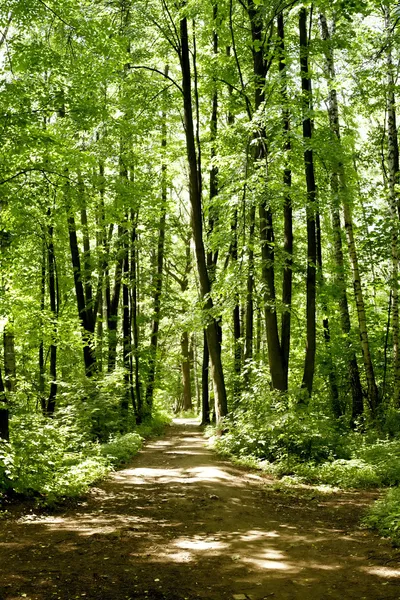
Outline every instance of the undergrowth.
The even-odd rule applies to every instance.
[[[0,447],[0,504],[2,495],[14,493],[27,497],[34,497],[41,505],[50,505],[64,499],[78,497],[85,493],[91,484],[105,477],[109,472],[130,460],[140,449],[144,439],[161,433],[169,420],[164,414],[155,414],[152,420],[142,424],[129,433],[109,435],[108,441],[102,444],[92,438],[90,430],[81,431],[77,422],[69,412],[61,412],[52,419],[47,419],[37,414],[22,414],[11,419],[10,443],[2,441]]]

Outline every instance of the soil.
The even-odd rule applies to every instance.
[[[149,442],[127,467],[115,473],[77,505],[47,514],[32,511],[0,522],[0,600],[67,600],[71,599],[102,600],[310,600],[336,599],[341,600],[400,600],[400,551],[392,548],[389,542],[361,528],[359,522],[363,511],[377,497],[377,493],[360,491],[324,493],[312,487],[286,488],[255,471],[236,467],[219,458],[208,448],[197,422],[185,419],[175,421],[163,438]]]

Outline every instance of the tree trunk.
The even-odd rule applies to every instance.
[[[248,266],[246,288],[246,300],[245,323],[244,357],[244,362],[249,363],[253,357],[253,342],[254,320],[254,301],[253,297],[254,289],[254,272],[255,268],[254,257],[254,240],[255,226],[256,208],[254,204],[251,204],[249,211],[249,226],[248,249]],[[251,365],[247,364],[246,371],[247,373]],[[246,376],[247,384],[249,381],[248,373]]]
[[[130,270],[131,292],[131,312],[132,326],[133,348],[133,354],[132,359],[134,362],[134,387],[137,409],[137,423],[142,422],[143,418],[142,390],[141,389],[139,363],[140,363],[139,348],[138,306],[138,296],[137,292],[138,288],[137,247],[137,213],[132,209],[130,214],[132,231],[131,234],[131,251]]]
[[[122,334],[123,332],[123,346],[124,384],[124,392],[121,401],[121,430],[126,431],[128,427],[128,414],[130,401],[132,403],[134,414],[137,415],[137,410],[132,383],[133,383],[131,354],[132,350],[132,341],[129,292],[129,275],[130,271],[129,260],[129,231],[125,229],[123,237],[123,246],[124,250],[123,265],[123,280],[122,291],[123,313]],[[127,215],[125,220],[128,221]]]
[[[367,382],[369,406],[374,414],[379,403],[379,398],[369,346],[365,308],[358,263],[358,258],[354,235],[351,209],[347,195],[344,166],[339,160],[331,177],[331,187],[333,196],[332,209],[332,218],[335,248],[335,258],[337,266],[337,281],[340,292],[339,302],[342,330],[346,337],[346,342],[349,353],[349,374],[352,391],[352,424],[363,413],[363,397],[357,361],[355,353],[351,348],[349,337],[351,327],[344,274],[344,262],[342,248],[339,206],[342,202],[343,208],[346,237],[353,274],[353,282],[363,358]],[[331,130],[335,136],[340,148],[341,142],[338,105],[335,84],[335,74],[333,54],[330,44],[330,36],[325,16],[321,13],[320,18],[322,38],[325,42],[324,48],[329,88],[329,118]]]
[[[183,395],[183,410],[192,410],[192,398],[191,387],[190,368],[189,345],[189,340],[187,331],[184,331],[181,336],[181,345],[182,367]]]
[[[118,226],[118,254],[115,267],[113,291],[111,296],[111,288],[109,278],[109,276],[106,290],[107,312],[108,344],[108,372],[110,373],[114,371],[116,366],[118,335],[118,313],[121,289],[123,262],[123,253],[121,249],[124,234],[122,226]]]
[[[319,210],[317,208],[316,215],[317,251],[318,280],[322,299],[322,307],[324,315],[323,320],[323,326],[324,338],[326,347],[327,365],[331,397],[332,405],[332,412],[337,419],[344,415],[339,398],[339,391],[337,381],[336,370],[332,356],[330,328],[328,314],[328,306],[323,294],[323,289],[325,284],[323,271],[322,254],[322,244],[320,218]]]
[[[287,390],[287,380],[284,367],[282,351],[279,338],[276,305],[274,255],[274,242],[273,215],[267,199],[265,190],[259,202],[260,235],[262,264],[261,277],[264,290],[263,296],[265,321],[268,345],[268,355],[271,378],[273,388],[283,391]],[[253,61],[253,69],[255,81],[255,111],[259,111],[265,101],[265,84],[268,68],[264,54],[265,50],[264,44],[265,36],[262,15],[259,6],[254,4],[253,0],[249,0],[248,11],[250,19],[253,45],[252,49]],[[256,136],[258,142],[255,146],[254,159],[255,164],[260,168],[265,165],[265,177],[267,177],[268,162],[267,149],[267,143],[264,126],[259,126]]]
[[[39,362],[39,391],[41,407],[43,415],[46,415],[47,411],[47,405],[45,395],[45,365],[44,342],[44,314],[45,306],[46,284],[46,248],[45,241],[43,238],[41,270],[40,291],[40,308],[41,320],[40,318],[41,326],[41,337],[39,347],[38,364]]]
[[[12,323],[8,322],[5,326],[3,335],[4,351],[4,364],[5,384],[7,392],[14,392],[16,389],[16,368],[15,347],[14,332]]]
[[[202,419],[201,424],[204,425],[210,424],[210,414],[209,391],[208,383],[209,379],[209,355],[207,341],[207,335],[204,329],[203,344],[202,371]]]
[[[48,416],[53,416],[56,405],[56,399],[58,387],[57,380],[57,358],[58,312],[59,300],[57,291],[58,285],[55,256],[54,239],[54,228],[52,224],[48,225],[48,249],[47,253],[48,263],[49,292],[50,302],[50,308],[52,315],[52,341],[50,345],[50,367],[49,371],[50,377],[50,389],[47,403],[46,412]],[[51,212],[49,208],[47,217],[51,218]]]
[[[165,158],[163,155],[161,190],[161,210],[158,231],[157,262],[154,286],[153,304],[154,308],[152,330],[149,353],[149,364],[146,394],[146,412],[151,415],[153,400],[157,360],[158,335],[161,310],[161,302],[163,278],[164,253],[165,249],[165,236],[167,205],[167,166],[165,162]],[[161,145],[163,154],[167,144],[166,114],[163,110],[162,119],[162,136]],[[165,74],[168,75],[168,65],[165,68]]]
[[[308,65],[307,13],[306,8],[301,8],[299,18],[300,56],[301,80],[303,99],[303,135],[305,147],[304,154],[304,159],[307,194],[306,214],[307,218],[307,272],[306,295],[306,324],[307,342],[302,387],[307,390],[309,397],[312,393],[313,382],[315,367],[316,339],[316,228],[315,218],[316,190],[313,156],[313,151],[310,145],[312,134],[312,127],[310,111],[312,106],[311,97],[312,92],[310,75]]]
[[[284,248],[285,258],[282,287],[282,301],[284,308],[281,324],[281,342],[285,382],[285,386],[288,386],[289,357],[290,351],[291,317],[292,289],[293,235],[293,227],[291,193],[292,174],[290,166],[289,157],[291,151],[290,128],[290,115],[288,105],[286,59],[284,37],[284,25],[283,14],[281,11],[277,18],[277,24],[279,44],[279,69],[281,80],[282,113],[285,159],[285,164],[283,177],[284,193]]]
[[[199,181],[202,175],[198,171],[194,133],[189,52],[187,25],[187,19],[183,18],[180,22],[180,34],[181,42],[180,55],[182,75],[182,81],[186,143],[189,171],[189,182],[191,209],[191,217],[201,295],[204,302],[204,307],[208,323],[206,327],[207,342],[211,360],[214,384],[217,422],[226,414],[228,410],[224,377],[221,356],[221,346],[217,322],[211,315],[213,304],[210,294],[211,290],[209,276],[207,270],[202,227],[202,202]]]
[[[93,335],[95,327],[95,316],[93,316],[93,308],[87,306],[85,298],[82,276],[81,264],[79,248],[77,238],[75,220],[71,208],[68,215],[68,221],[69,239],[77,304],[79,317],[83,328],[82,336],[83,340],[83,351],[86,375],[91,378],[96,369],[96,359],[93,347]]]
[[[392,332],[393,354],[393,403],[396,408],[400,407],[400,359],[399,336],[399,292],[398,288],[399,262],[398,237],[399,227],[399,195],[396,187],[399,182],[399,153],[396,120],[396,111],[395,86],[392,53],[392,42],[390,38],[391,21],[389,7],[385,5],[385,24],[387,31],[388,42],[387,47],[387,83],[388,87],[387,96],[387,124],[388,128],[387,137],[388,150],[387,161],[388,196],[391,221],[390,225],[391,241],[391,282],[392,304]]]
[[[9,417],[8,400],[6,395],[5,390],[1,369],[0,370],[0,440],[9,441]]]

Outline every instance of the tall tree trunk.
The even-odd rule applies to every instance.
[[[39,347],[38,364],[39,362],[39,391],[41,407],[43,415],[46,415],[47,411],[47,405],[45,395],[45,362],[44,339],[44,315],[45,307],[46,285],[46,248],[45,239],[43,239],[41,267],[40,292],[40,298],[41,330],[41,337]]]
[[[1,368],[0,369],[0,440],[9,441],[9,415],[8,400],[5,391]]]
[[[206,425],[210,423],[210,413],[209,390],[208,382],[209,380],[209,354],[207,340],[207,335],[204,329],[203,342],[202,371],[202,419],[201,424]]]
[[[140,362],[139,347],[138,307],[138,290],[137,243],[137,214],[132,208],[130,217],[131,223],[131,251],[130,270],[131,292],[131,314],[132,324],[133,354],[132,359],[134,362],[134,386],[137,409],[137,422],[140,423],[143,418],[143,408],[139,366]]]
[[[183,396],[183,410],[192,410],[192,400],[191,385],[190,368],[189,341],[188,332],[184,331],[181,336],[181,345],[182,367]]]
[[[3,335],[4,353],[4,366],[5,384],[7,392],[14,392],[16,389],[16,368],[15,345],[13,326],[12,322],[9,321],[5,326]]]
[[[329,313],[328,306],[323,294],[323,289],[325,284],[323,271],[322,254],[322,249],[321,228],[319,211],[317,208],[316,215],[317,251],[318,281],[322,297],[323,321],[323,329],[326,348],[327,364],[332,406],[332,412],[337,419],[343,416],[343,412],[340,401],[337,380],[336,371],[332,355],[330,327],[328,313]]]
[[[340,293],[339,302],[342,330],[345,335],[346,342],[349,354],[349,374],[352,391],[352,424],[363,413],[363,397],[357,361],[355,353],[352,349],[349,338],[351,327],[344,272],[344,262],[341,237],[341,228],[339,210],[340,202],[343,206],[344,220],[348,248],[353,274],[353,283],[359,327],[362,351],[367,383],[369,405],[374,414],[379,403],[379,398],[369,346],[365,307],[358,264],[358,258],[354,235],[351,208],[349,203],[343,163],[339,160],[331,176],[331,187],[333,196],[332,209],[332,218],[335,248],[335,258],[338,269],[336,279]],[[336,77],[335,73],[333,52],[330,43],[330,35],[325,16],[321,13],[320,18],[322,38],[325,42],[324,48],[329,88],[329,118],[331,130],[335,136],[340,147],[341,143],[339,115],[335,82]]]
[[[167,167],[164,154],[167,143],[167,137],[166,114],[163,110],[162,119],[162,136],[161,145],[163,156],[161,190],[161,208],[158,232],[157,261],[155,278],[154,282],[153,309],[153,322],[149,353],[149,364],[146,394],[146,410],[151,416],[156,373],[158,338],[161,309],[161,302],[163,278],[163,272],[165,245],[165,235],[167,208]],[[168,65],[165,68],[165,74],[168,75]]]
[[[129,286],[130,265],[129,264],[129,232],[125,228],[123,239],[124,258],[123,259],[123,280],[122,291],[123,313],[122,334],[123,332],[123,346],[124,384],[124,392],[121,401],[121,430],[126,432],[128,425],[127,421],[130,401],[136,416],[137,410],[132,383],[133,383],[131,354],[132,352],[132,339],[130,309]],[[126,222],[128,222],[128,216],[126,216]]]
[[[279,338],[276,304],[274,256],[274,236],[272,211],[268,203],[266,191],[264,191],[259,201],[260,236],[262,264],[261,275],[264,291],[263,296],[265,321],[268,345],[268,355],[271,378],[273,388],[283,391],[287,389],[282,351]],[[249,0],[248,9],[251,27],[253,45],[252,49],[253,61],[253,68],[255,83],[255,111],[259,111],[265,101],[265,84],[268,68],[265,56],[265,34],[262,15],[259,5],[254,4],[253,0]],[[267,175],[268,166],[267,143],[264,126],[260,125],[258,129],[254,155],[254,162],[259,169],[265,168],[265,179]]]
[[[48,247],[47,251],[48,269],[48,279],[50,303],[50,309],[52,316],[52,340],[50,346],[50,367],[49,371],[50,377],[50,387],[46,410],[48,416],[53,416],[56,405],[56,399],[58,387],[57,380],[57,349],[58,321],[58,308],[59,304],[58,291],[58,284],[56,266],[54,242],[54,226],[50,223],[48,227]],[[51,210],[48,208],[48,217],[51,218]]]
[[[241,331],[240,312],[239,295],[237,290],[235,290],[235,302],[232,314],[233,327],[234,349],[234,399],[235,403],[238,403],[240,399],[240,388],[241,390],[240,380],[242,365]],[[231,249],[231,255],[234,269],[237,269],[238,255],[238,211],[235,207],[231,229],[232,234]]]
[[[197,413],[200,413],[201,408],[201,404],[200,389],[198,378],[198,353],[197,338],[195,333],[193,333],[191,342],[193,350],[193,361],[192,365],[193,371],[193,378],[195,390],[196,406]]]
[[[392,332],[393,354],[393,402],[395,407],[400,407],[400,359],[399,336],[399,288],[398,284],[399,264],[398,236],[399,232],[399,195],[396,187],[399,182],[399,157],[398,138],[396,122],[396,110],[395,87],[392,52],[390,8],[385,5],[385,24],[388,39],[387,48],[387,124],[388,128],[387,139],[388,148],[387,161],[388,194],[391,222],[390,226],[391,240],[391,281],[392,303]]]
[[[240,401],[241,386],[242,355],[241,334],[240,305],[239,293],[236,288],[234,293],[235,301],[234,307],[232,312],[234,347],[234,374],[233,393],[235,405]],[[230,255],[235,273],[237,273],[238,261],[238,208],[235,206],[231,227],[231,248]],[[228,117],[228,126],[233,127],[235,120],[233,113],[229,110]],[[244,205],[247,182],[244,183],[243,203]],[[233,91],[232,86],[229,86],[229,95],[231,96]],[[230,48],[228,45],[227,50],[227,56],[230,56]],[[247,155],[246,157],[246,166],[247,164]]]
[[[313,156],[313,151],[310,145],[312,134],[311,111],[312,103],[311,98],[312,92],[308,61],[309,52],[307,34],[307,12],[305,8],[301,8],[299,18],[300,58],[301,80],[303,99],[302,105],[303,115],[303,135],[305,147],[304,154],[305,173],[307,190],[307,203],[306,207],[307,227],[307,273],[306,296],[306,324],[307,342],[302,387],[306,390],[311,397],[315,367],[316,339],[316,228],[315,218],[316,190]]]
[[[86,303],[82,278],[81,262],[76,230],[75,218],[71,209],[69,209],[68,220],[69,239],[77,304],[79,317],[83,328],[82,336],[83,340],[83,351],[86,374],[89,378],[93,375],[96,369],[96,359],[93,347],[93,335],[95,328],[95,323],[97,310],[93,312],[93,307],[89,307]]]
[[[284,193],[284,248],[285,258],[282,287],[282,301],[284,308],[281,324],[281,340],[285,382],[286,388],[288,385],[289,358],[290,350],[291,316],[292,290],[293,234],[293,227],[291,193],[292,176],[289,156],[291,151],[290,128],[290,114],[288,106],[286,58],[284,38],[284,22],[282,11],[277,18],[277,25],[279,44],[279,69],[281,80],[282,113],[285,159],[285,164],[283,177]]]
[[[117,251],[118,253],[115,268],[113,289],[111,295],[111,287],[109,277],[107,277],[108,282],[106,289],[107,315],[108,341],[108,372],[110,373],[114,371],[116,366],[118,335],[118,317],[121,289],[123,262],[123,252],[120,250],[123,243],[124,232],[122,227],[118,225],[118,247]]]
[[[246,299],[245,322],[244,356],[244,362],[249,363],[253,357],[254,308],[254,300],[253,296],[254,292],[254,284],[255,280],[254,273],[255,268],[254,253],[255,224],[256,212],[256,208],[254,204],[251,204],[249,211],[249,226],[248,249],[248,266],[246,286]],[[246,376],[247,384],[249,381],[248,375]],[[249,369],[249,365],[247,365],[247,370]]]
[[[210,294],[211,288],[207,269],[205,251],[203,239],[202,212],[202,201],[199,181],[201,174],[198,170],[194,132],[192,103],[191,80],[187,24],[187,19],[183,18],[180,22],[180,56],[182,75],[182,84],[184,108],[184,115],[187,155],[189,170],[189,182],[191,209],[191,217],[201,295],[203,300],[208,322],[206,329],[208,347],[211,360],[214,384],[217,422],[222,417],[226,415],[228,410],[224,377],[221,356],[221,345],[217,322],[211,315],[213,304]]]
[[[208,225],[207,238],[211,237],[218,220],[218,208],[216,204],[216,199],[218,195],[218,168],[215,162],[216,152],[215,145],[217,137],[218,121],[218,92],[216,82],[214,82],[214,88],[212,98],[212,110],[210,122],[211,162],[209,185],[209,196]],[[216,272],[218,259],[218,249],[214,251],[211,247],[207,253],[206,261],[210,287],[211,289],[216,276]],[[199,113],[197,89],[197,78],[195,73],[196,107],[196,130],[197,140],[199,193],[200,199],[202,194],[202,187],[199,132]],[[203,352],[203,360],[208,360],[207,364],[203,363],[202,370],[202,380],[204,399],[205,404],[209,403],[209,387],[208,383],[210,354],[207,347]],[[218,4],[216,1],[213,6],[213,21],[214,25],[213,36],[213,52],[216,57],[218,54],[218,39],[217,26]],[[222,336],[222,331],[220,321],[216,320],[217,335],[221,344]],[[207,346],[207,334],[204,337],[204,344]],[[196,70],[195,56],[193,58],[194,67]]]
[[[97,325],[96,332],[96,358],[99,372],[103,372],[103,347],[104,329],[103,325],[104,315],[104,294],[103,290],[104,276],[107,266],[108,259],[107,236],[107,232],[105,222],[105,204],[104,200],[105,194],[104,162],[99,162],[98,181],[99,203],[97,211],[97,227],[96,244],[100,255],[98,269],[98,305],[96,321]]]

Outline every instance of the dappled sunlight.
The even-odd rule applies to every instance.
[[[383,578],[393,578],[400,579],[400,569],[394,569],[389,567],[383,566],[375,566],[371,567],[360,567],[360,570],[366,573],[377,576]],[[400,590],[399,592],[399,598],[400,596]]]
[[[217,541],[213,538],[210,539],[197,537],[197,539],[185,539],[185,538],[175,541],[174,544],[176,547],[196,552],[197,551],[222,550],[227,549],[227,544],[222,542]]]
[[[187,472],[194,476],[192,481],[200,480],[205,481],[219,481],[224,480],[231,481],[235,480],[235,477],[231,475],[221,468],[208,466],[203,466],[192,468],[187,470]]]
[[[239,536],[242,541],[251,542],[249,541],[259,540],[266,537],[269,538],[277,538],[281,536],[275,531],[252,530],[251,530]]]
[[[299,571],[299,568],[293,565],[286,562],[275,560],[270,560],[263,558],[250,557],[246,557],[241,560],[245,563],[262,570],[268,570],[289,571],[292,573]]]

